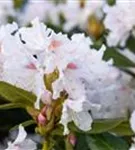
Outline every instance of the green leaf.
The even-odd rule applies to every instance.
[[[95,120],[92,125],[92,129],[89,131],[84,133],[94,134],[106,132],[114,128],[120,124],[126,119],[124,118],[120,119],[116,119],[104,120]],[[78,132],[83,133],[83,131],[81,131],[72,123],[68,125],[70,126],[69,127],[71,131],[75,131]]]
[[[90,149],[93,150],[128,150],[129,148],[129,146],[126,141],[123,141],[125,140],[121,138],[107,133],[106,134],[98,135],[92,135],[90,136],[86,135],[86,140]]]
[[[121,67],[135,67],[135,64],[127,58],[118,52],[116,49],[112,48],[108,48],[105,52],[104,57],[105,60],[110,60],[108,59],[113,58],[114,62],[114,65]]]
[[[89,146],[88,145],[88,141],[87,143],[85,134],[77,134],[77,142],[75,148],[75,150],[90,150]]]
[[[131,129],[130,124],[129,122],[121,122],[123,123],[119,124],[120,125],[110,130],[112,132],[118,135],[123,136],[129,136],[134,135],[134,133]]]
[[[92,126],[92,130],[91,130],[86,133],[93,133],[94,134],[106,132],[116,127],[124,121],[126,119],[122,118],[124,119],[117,119],[103,120],[95,120]]]
[[[0,105],[0,110],[4,110],[17,108],[21,108],[22,106],[22,105],[18,103],[14,104],[15,103],[11,103],[7,104],[4,104]]]
[[[127,44],[128,49],[132,51],[134,54],[135,52],[135,38],[132,36],[131,35],[128,39],[126,44]]]
[[[0,82],[0,96],[4,98],[6,100],[10,102],[18,104],[18,103],[25,107],[26,106],[33,106],[34,103],[36,99],[36,96],[31,93],[24,90],[16,87],[10,84],[4,82]]]

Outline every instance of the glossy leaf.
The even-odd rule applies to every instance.
[[[0,105],[0,110],[4,110],[17,108],[21,108],[22,106],[22,105],[18,103],[14,104],[16,103],[11,103],[7,104],[4,104]]]
[[[116,119],[112,120],[114,119],[108,120],[95,120],[92,125],[92,129],[89,131],[85,133],[94,134],[106,132],[116,127],[124,121],[126,119],[122,118],[124,119]],[[78,132],[83,133],[83,131],[80,131],[72,122],[70,125],[69,123],[69,128],[73,131],[74,131]]]
[[[129,136],[134,135],[134,132],[131,130],[129,122],[124,122],[122,123],[118,126],[114,128],[111,130],[110,131],[118,135],[123,136]]]
[[[90,136],[86,135],[86,140],[90,149],[93,150],[128,150],[129,148],[129,146],[125,140],[119,137],[109,134],[103,134],[101,135],[92,135]]]
[[[118,52],[116,49],[112,48],[108,48],[105,52],[104,57],[105,60],[110,60],[108,59],[113,58],[114,62],[114,65],[121,67],[135,67],[135,64],[127,58]]]
[[[24,90],[16,87],[14,86],[4,82],[0,82],[0,96],[4,98],[6,100],[13,103],[18,103],[22,105],[23,106],[33,106],[35,99],[36,101],[36,96],[31,93]]]

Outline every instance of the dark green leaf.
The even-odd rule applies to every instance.
[[[22,105],[18,103],[14,104],[16,103],[11,103],[7,104],[4,104],[0,105],[0,110],[4,110],[17,108],[21,108],[22,106]]]
[[[131,129],[129,122],[124,122],[120,124],[118,124],[120,125],[116,127],[109,131],[116,133],[118,135],[124,136],[127,135],[125,136],[134,135],[133,131]]]
[[[111,129],[112,129],[116,127],[124,121],[122,120],[126,120],[124,119],[112,119],[108,120],[95,120],[92,126],[92,130],[91,130],[86,133],[95,133],[93,134],[97,133],[101,133],[109,131]]]
[[[90,136],[86,135],[86,140],[90,149],[93,150],[128,150],[129,148],[129,147],[126,141],[125,142],[122,138],[109,134],[104,134],[100,135],[92,135]]]
[[[135,53],[135,38],[132,36],[131,35],[127,41],[127,46],[129,49],[130,50]]]
[[[18,103],[22,105],[23,106],[33,106],[34,103],[36,99],[36,96],[31,93],[24,90],[16,87],[7,83],[3,82],[0,82],[0,96],[4,98],[6,100],[13,103],[17,103],[18,105]]]
[[[106,132],[114,128],[123,122],[125,119],[124,118],[122,119],[116,119],[112,120],[114,119],[108,120],[96,120],[93,122],[92,129],[86,133],[93,134],[94,134]],[[80,131],[72,122],[70,125],[69,123],[69,128],[73,131],[79,132],[83,133],[83,131]]]
[[[77,134],[77,142],[75,148],[75,150],[90,150],[90,149],[86,140],[86,138],[85,134]]]
[[[115,65],[119,67],[135,67],[135,64],[127,58],[118,52],[116,49],[112,48],[108,48],[105,52],[104,57],[105,60],[110,60],[108,59],[113,58],[114,62],[114,66]]]

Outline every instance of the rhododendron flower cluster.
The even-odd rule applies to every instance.
[[[64,126],[64,134],[69,134],[68,123],[73,121],[78,128],[84,131],[91,130],[93,119],[117,118],[126,116],[128,109],[132,110],[130,104],[134,98],[134,93],[128,84],[130,78],[124,78],[122,73],[119,70],[112,66],[114,61],[110,60],[106,62],[102,59],[105,49],[104,44],[99,51],[91,48],[92,42],[89,38],[84,36],[84,34],[75,34],[70,38],[61,33],[56,34],[55,32],[47,27],[37,19],[32,21],[32,27],[26,27],[18,28],[16,23],[6,25],[1,27],[0,32],[0,37],[1,49],[0,53],[1,61],[1,76],[0,80],[7,82],[15,86],[36,94],[37,99],[34,105],[36,109],[41,109],[45,105],[49,105],[54,102],[55,102],[62,98],[62,111],[59,122]],[[48,88],[49,79],[46,77],[57,74],[57,77],[50,84],[52,88]],[[45,117],[41,113],[38,118],[42,125],[45,123]],[[63,99],[62,97],[62,93],[66,95]],[[130,97],[128,102],[125,100]]]

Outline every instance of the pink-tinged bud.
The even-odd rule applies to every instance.
[[[52,96],[51,92],[46,91],[42,94],[41,99],[44,104],[49,104],[50,105],[52,101]]]
[[[77,69],[77,65],[73,63],[69,63],[67,66],[68,69],[74,69],[72,70]]]
[[[38,69],[36,67],[33,63],[28,63],[30,64],[26,65],[26,68],[34,70]]]
[[[49,50],[53,50],[61,46],[61,42],[56,40],[53,40],[49,46],[48,48]]]
[[[41,113],[44,117],[45,115],[46,117],[47,106],[46,105],[42,108]]]
[[[42,115],[42,114],[41,112],[38,116],[38,120],[37,118],[39,124],[41,125],[45,125],[46,121],[46,117]]]
[[[76,145],[77,140],[75,135],[73,134],[69,134],[68,138],[71,145],[74,146]]]

